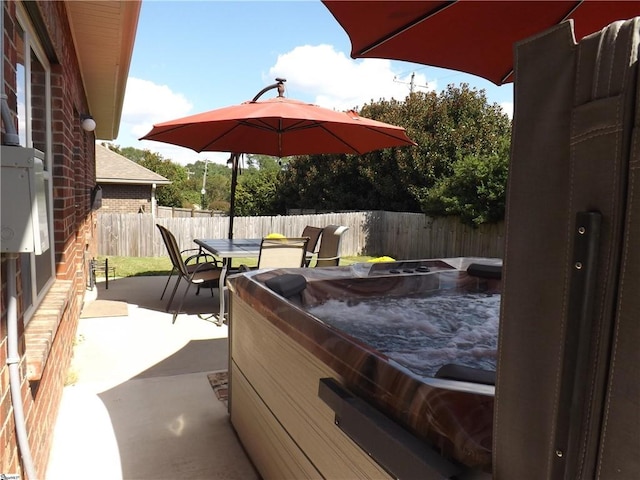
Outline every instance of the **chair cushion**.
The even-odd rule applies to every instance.
[[[219,267],[214,264],[209,262],[204,262],[206,263],[201,263],[191,264],[187,265],[187,270],[190,274],[193,273],[197,268],[199,272],[203,271],[220,269],[220,267]]]
[[[203,265],[198,271],[194,272],[189,272],[193,275],[191,281],[195,284],[200,284],[201,287],[206,288],[215,288],[219,286],[219,281],[221,274],[221,269],[217,268],[211,268],[211,264],[200,264]],[[197,267],[198,265],[192,265],[193,267]]]

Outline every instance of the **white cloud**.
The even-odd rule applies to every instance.
[[[168,85],[158,85],[148,80],[129,77],[123,107],[123,122],[131,132],[139,137],[145,134],[152,128],[153,124],[188,115],[194,106],[181,94],[172,92]]]
[[[279,55],[275,63],[263,77],[264,86],[271,83],[275,77],[284,77],[287,97],[315,103],[326,108],[345,110],[378,101],[382,98],[403,101],[410,92],[411,82],[416,91],[435,91],[446,86],[440,86],[436,80],[428,79],[419,66],[415,72],[407,69],[403,72],[393,71],[399,65],[410,66],[380,59],[353,60],[330,45],[304,46],[297,47],[286,53]],[[138,141],[140,137],[149,132],[153,124],[185,116],[205,110],[194,106],[184,94],[173,91],[168,85],[161,85],[149,80],[130,77],[127,85],[119,136],[115,143],[123,147],[130,146],[153,151],[182,165],[205,159],[225,165],[229,153],[206,152],[199,154],[189,149],[152,141]],[[504,101],[499,103],[511,119],[513,114],[513,102]]]
[[[331,45],[320,45],[316,46],[304,45],[278,56],[277,63],[270,69],[266,78],[283,77],[287,79],[287,96],[292,98],[309,97],[314,98],[313,102],[323,107],[344,110],[362,106],[382,98],[389,99],[394,98],[402,102],[410,92],[411,74],[399,77],[397,72],[392,71],[390,60],[368,59],[355,61],[349,58],[342,52],[337,52]],[[428,84],[424,75],[416,74],[414,78],[415,88]],[[436,86],[431,83],[428,88],[432,89]]]
[[[151,81],[133,77],[129,77],[124,101],[119,136],[114,143],[123,147],[132,146],[136,148],[145,149],[161,154],[162,156],[182,165],[205,159],[219,163],[225,163],[229,155],[209,152],[199,154],[190,149],[153,141],[139,141],[138,139],[150,131],[154,124],[186,116],[193,113],[193,105],[183,94],[172,91],[168,85],[159,85]]]
[[[345,110],[363,105],[382,98],[402,100],[410,93],[411,74],[400,75],[392,70],[390,61],[374,59],[355,61],[328,45],[310,46],[295,47],[289,52],[278,56],[277,62],[265,77],[265,84],[277,76],[286,78],[287,97],[310,101],[326,108]],[[229,155],[225,153],[207,152],[199,154],[189,149],[152,141],[137,141],[140,137],[149,132],[153,124],[193,114],[193,106],[185,96],[172,90],[166,85],[159,85],[151,81],[130,77],[127,85],[119,136],[115,144],[150,150],[183,165],[206,159],[219,163],[225,163]],[[416,88],[425,88],[428,82],[424,75],[416,74],[413,80]],[[428,89],[435,89],[435,82],[430,82]]]
[[[500,105],[504,111],[508,116],[511,119],[513,119],[513,113],[514,103],[512,102],[501,102]]]

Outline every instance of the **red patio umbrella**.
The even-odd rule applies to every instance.
[[[640,15],[640,1],[477,1],[469,0],[447,1],[365,1],[322,0],[325,5],[346,32],[351,40],[353,58],[380,58],[401,60],[471,73],[487,79],[498,85],[513,81],[513,44],[570,18],[574,21],[577,41],[617,20],[623,20]]]
[[[239,153],[261,154],[282,157],[296,155],[341,153],[360,154],[384,148],[415,145],[407,136],[404,128],[362,117],[353,111],[341,112],[282,97],[284,79],[277,79],[277,83],[265,88],[251,101],[157,124],[141,140],[153,140],[191,148],[197,152],[208,151],[232,152],[232,173],[229,238],[232,238],[233,222]],[[256,101],[260,95],[271,88],[278,88],[278,97],[262,101]]]
[[[157,124],[141,139],[154,140],[190,148],[198,152],[207,151],[238,152],[269,155],[279,157],[308,154],[339,153],[361,154],[383,148],[410,145],[414,144],[407,136],[404,128],[365,118],[352,111],[348,112],[334,111],[311,104],[282,97],[260,101],[251,101]]]

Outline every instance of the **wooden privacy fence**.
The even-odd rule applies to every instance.
[[[190,217],[203,217],[224,216],[224,212],[213,210],[202,210],[191,208],[166,207],[162,206],[158,206],[156,215],[160,218]]]
[[[433,258],[467,256],[490,257],[503,257],[504,223],[481,226],[474,228],[464,225],[455,217],[432,218],[421,214],[378,211],[304,215],[240,217],[234,218],[234,238],[259,238],[272,233],[278,233],[288,236],[299,236],[306,225],[323,227],[332,224],[350,227],[342,237],[341,252],[342,256],[367,255],[376,256],[387,255],[397,259]],[[194,248],[193,238],[227,238],[229,218],[220,216],[212,217],[195,217],[161,218],[146,214],[99,213],[97,218],[98,254],[108,256],[165,256],[167,252],[155,224],[159,223],[173,232],[181,249]]]

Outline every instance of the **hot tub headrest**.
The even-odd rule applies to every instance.
[[[297,274],[284,274],[271,278],[265,281],[265,285],[273,291],[286,298],[289,298],[303,291],[306,287],[306,280],[304,276]]]
[[[483,278],[492,279],[501,279],[502,267],[501,265],[496,265],[475,263],[471,263],[467,269],[467,273],[472,276]]]
[[[495,385],[495,379],[496,373],[493,371],[489,371],[456,364],[445,364],[436,372],[435,377],[439,378],[470,382],[491,385]]]

